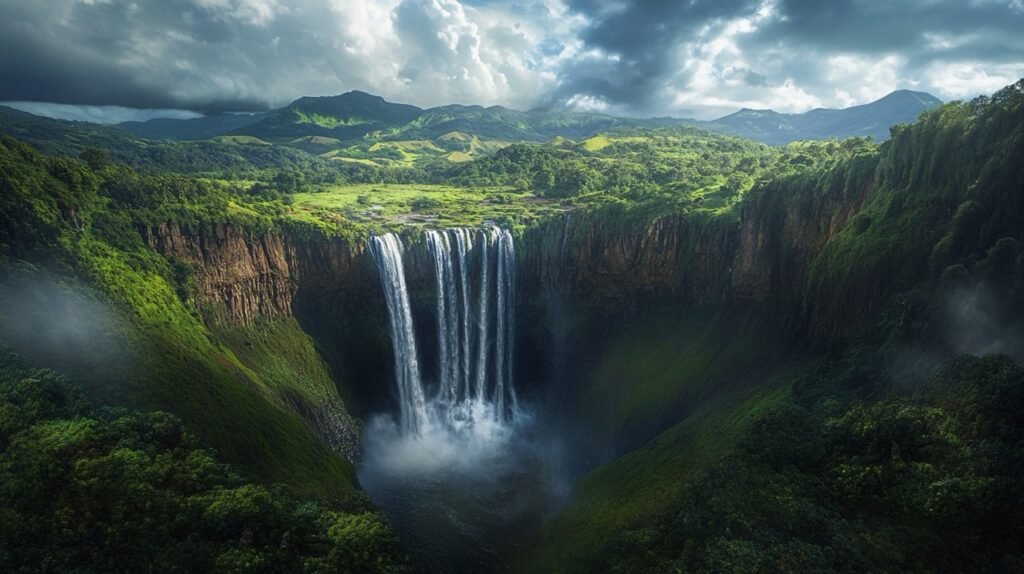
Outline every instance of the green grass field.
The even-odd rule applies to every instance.
[[[418,184],[353,184],[332,187],[320,192],[295,194],[290,216],[300,221],[331,224],[340,216],[348,221],[369,229],[394,229],[407,226],[434,227],[476,226],[489,221],[512,227],[522,226],[546,216],[562,212],[567,209],[556,201],[539,198],[532,194],[507,187],[463,188],[444,185]]]

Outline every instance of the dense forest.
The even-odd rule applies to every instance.
[[[26,368],[20,358],[5,352],[0,360],[0,466],[4,519],[0,534],[0,564],[5,572],[98,572],[121,571],[192,572],[401,572],[407,570],[395,538],[381,516],[364,500],[341,506],[294,495],[284,486],[269,488],[243,479],[230,467],[217,461],[213,453],[200,447],[176,417],[165,413],[94,407],[54,371]]]

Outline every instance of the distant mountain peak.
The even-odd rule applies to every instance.
[[[398,127],[414,120],[420,116],[423,110],[415,106],[389,102],[382,97],[357,90],[353,90],[338,95],[330,96],[310,96],[299,98],[284,108],[269,113],[261,120],[237,131],[237,135],[250,135],[266,139],[293,139],[306,136],[319,136],[338,139],[348,139],[360,137],[372,131]]]
[[[303,96],[295,100],[286,107],[290,107],[317,102],[360,102],[376,104],[389,104],[389,102],[380,96],[357,90],[352,90],[336,95],[314,96]],[[404,104],[394,104],[398,106]]]
[[[785,144],[793,141],[868,136],[880,141],[888,138],[890,126],[914,121],[921,112],[941,104],[941,100],[930,94],[903,89],[895,91],[873,102],[842,109],[817,108],[803,113],[785,114],[769,110],[756,110],[747,108],[715,120],[711,124],[735,134],[772,144]]]
[[[923,97],[927,99],[931,99],[938,100],[938,98],[929,93],[921,91],[917,91],[908,89],[898,89],[881,98],[882,100],[893,97],[904,97],[908,96]]]
[[[754,117],[775,116],[784,115],[770,109],[740,108],[740,110],[713,121],[717,122],[729,120],[731,118]]]

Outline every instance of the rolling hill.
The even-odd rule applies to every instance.
[[[581,139],[616,128],[644,128],[662,125],[661,120],[652,120],[616,117],[604,114],[556,110],[536,110],[525,112],[498,106],[489,107],[457,105],[448,105],[425,110],[420,117],[392,133],[386,134],[387,138],[412,139],[434,139],[451,132],[459,132],[471,134],[483,139],[493,140],[542,142],[558,136],[571,139]],[[693,122],[673,119],[671,125],[680,125]]]
[[[139,138],[146,139],[165,139],[182,141],[208,139],[240,129],[263,119],[266,114],[218,114],[189,119],[156,118],[143,122],[124,122],[117,125],[121,128]]]
[[[149,140],[138,138],[120,127],[87,122],[59,120],[32,114],[0,105],[0,134],[16,138],[49,155],[76,157],[89,148],[97,148],[107,153],[111,159],[143,171],[175,171],[185,173],[244,172],[270,168],[301,170],[308,174],[329,174],[337,171],[331,163],[294,147],[270,144],[262,139],[246,135],[227,135],[194,141]]]

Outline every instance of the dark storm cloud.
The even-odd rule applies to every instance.
[[[772,107],[784,111],[862,103],[898,88],[920,89],[948,99],[992,91],[1024,74],[1024,0],[514,0],[109,0],[0,0],[0,100],[206,111],[267,109],[303,95],[328,95],[356,88],[424,106],[454,102],[510,105],[516,107],[558,104],[630,114],[694,114],[707,118],[743,107]]]
[[[712,22],[723,18],[749,14],[758,5],[751,0],[728,0],[706,1],[651,0],[623,2],[614,0],[574,0],[569,3],[571,9],[587,16],[593,23],[580,34],[586,45],[617,57],[600,63],[589,61],[570,64],[564,75],[566,79],[561,89],[564,94],[583,93],[599,96],[611,103],[642,107],[654,98],[660,85],[676,66],[675,47]]]
[[[938,32],[946,34],[985,34],[992,33],[1019,37],[1024,14],[1011,0],[959,0],[955,1],[909,0],[896,2],[879,0],[833,0],[826,2],[811,0],[781,0],[778,9],[783,18],[764,28],[759,35],[763,41],[783,41],[801,44],[827,47],[829,51],[849,50],[866,53],[876,53],[920,47],[920,37],[922,32]],[[1020,49],[1020,41],[1015,48]]]
[[[454,100],[484,103],[531,103],[546,79],[530,70],[537,46],[548,39],[527,24],[537,4],[514,13],[506,4],[468,8],[453,0],[0,0],[0,101],[39,101],[85,105],[116,105],[140,108],[177,108],[205,111],[266,109],[305,95],[328,95],[358,88],[413,103],[433,105]]]
[[[700,99],[721,101],[722,112],[731,105],[782,105],[794,101],[794,107],[853,103],[902,87],[933,91],[944,97],[958,97],[992,90],[1024,73],[1024,2],[1017,0],[737,0],[717,1],[573,0],[570,6],[587,17],[591,24],[579,34],[588,49],[600,51],[608,57],[570,64],[556,98],[587,97],[608,102],[612,107],[656,111],[698,104]]]
[[[897,52],[907,59],[905,70],[916,76],[932,63],[939,61],[975,61],[987,63],[1021,63],[1024,59],[1024,4],[1008,0],[939,1],[929,0],[913,0],[901,2],[838,0],[830,2],[819,2],[811,0],[781,0],[779,6],[780,18],[766,25],[743,44],[747,50],[756,50],[765,45],[785,45],[792,50],[826,54],[844,52],[872,55]]]
[[[161,59],[160,55],[174,57],[174,53],[153,53],[150,60],[145,51],[165,44],[182,43],[204,46],[227,44],[235,38],[229,25],[194,4],[177,0],[144,3],[144,10],[134,3],[120,1],[22,2],[2,0],[0,6],[0,72],[0,101],[41,101],[70,104],[115,105],[139,108],[190,108],[205,111],[262,109],[266,103],[245,95],[225,93],[194,98],[173,88],[190,76],[180,61]],[[177,38],[177,42],[168,42],[167,38]]]

